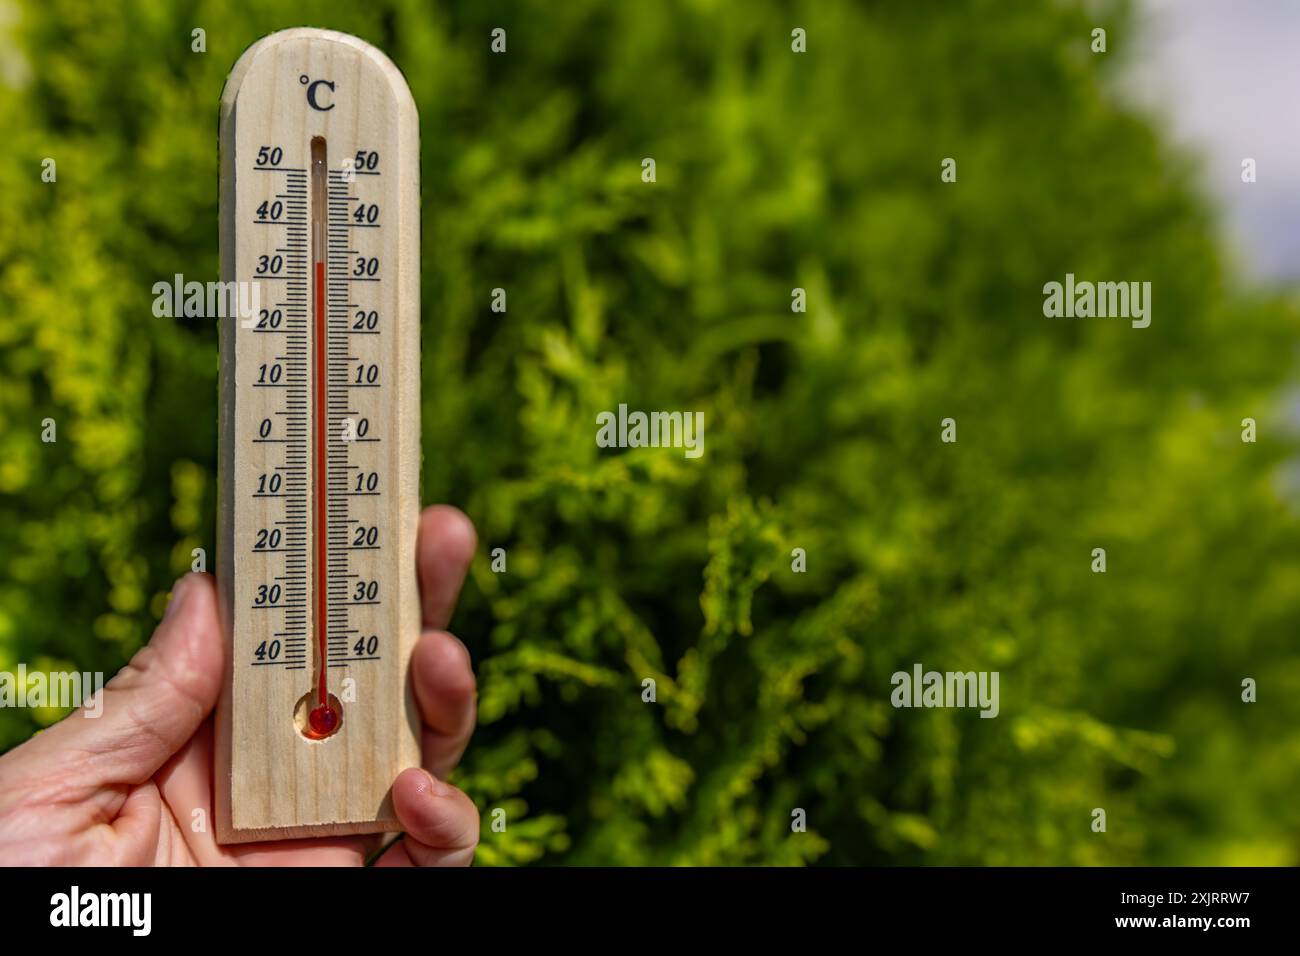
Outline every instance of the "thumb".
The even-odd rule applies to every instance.
[[[221,639],[213,579],[205,574],[192,573],[181,578],[174,587],[167,611],[151,639],[94,699],[32,741],[46,771],[58,766],[76,783],[85,785],[138,784],[149,778],[192,737],[217,701],[223,674],[224,644]]]

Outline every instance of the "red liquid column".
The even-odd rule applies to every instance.
[[[321,136],[311,140],[311,191],[313,298],[313,436],[314,453],[313,536],[315,544],[313,566],[313,592],[315,600],[316,674],[315,695],[304,732],[311,739],[327,738],[338,728],[341,716],[328,691],[328,504],[327,500],[328,394],[326,278],[328,195],[326,142]]]

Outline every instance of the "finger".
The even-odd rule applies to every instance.
[[[242,866],[275,867],[359,867],[379,845],[379,839],[367,836],[344,836],[278,840],[259,843],[237,844],[222,851],[235,863]]]
[[[57,768],[68,775],[64,778],[88,787],[106,784],[138,784],[150,778],[192,736],[215,705],[221,685],[224,649],[220,636],[213,580],[206,574],[191,573],[177,581],[166,613],[151,640],[89,703],[32,741],[48,773]]]
[[[412,680],[424,727],[422,738],[422,765],[437,777],[446,778],[457,764],[467,745],[475,725],[476,709],[476,684],[469,653],[462,642],[446,631],[425,631],[416,646],[412,658]]]
[[[421,516],[418,539],[417,558],[423,616],[423,626],[427,629],[442,629],[448,625],[469,566],[477,546],[477,537],[472,523],[462,512],[450,506],[438,505],[425,509]]]
[[[212,778],[213,742],[212,721],[208,720],[156,776],[157,785],[164,801],[180,829],[186,845],[195,861],[202,866],[221,865],[226,862],[215,841],[214,833],[215,823],[212,807]]]
[[[159,790],[147,781],[144,785],[131,788],[110,826],[117,838],[112,844],[112,866],[151,866],[162,860],[171,862],[172,834],[165,825],[160,825],[161,816],[164,812]]]
[[[425,770],[407,769],[399,776],[393,787],[393,802],[398,818],[406,832],[405,838],[387,851],[376,864],[382,866],[466,866],[471,864],[479,833],[479,814],[472,801],[459,789],[437,780]]]

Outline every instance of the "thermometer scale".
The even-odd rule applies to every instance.
[[[317,29],[291,29],[264,37],[240,56],[222,92],[220,132],[221,280],[256,284],[256,315],[221,318],[219,581],[228,666],[216,724],[216,826],[219,842],[396,830],[389,788],[402,769],[419,764],[419,725],[408,677],[409,659],[421,627],[415,556],[419,501],[419,142],[415,103],[400,72],[383,53],[353,36]]]

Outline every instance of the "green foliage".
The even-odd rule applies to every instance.
[[[112,672],[148,636],[193,547],[213,548],[217,340],[209,322],[152,318],[154,281],[217,276],[215,109],[227,69],[258,35],[303,22],[353,32],[386,49],[408,76],[422,115],[425,500],[458,503],[477,522],[483,546],[453,626],[471,647],[480,679],[481,725],[457,777],[485,813],[480,863],[1300,863],[1300,660],[1300,522],[1280,468],[1295,451],[1278,395],[1293,369],[1294,307],[1241,292],[1226,273],[1185,163],[1108,92],[1116,57],[1088,52],[1092,26],[1137,43],[1124,7],[954,2],[433,4],[404,0],[359,4],[23,0],[21,21],[0,45],[0,176],[0,667],[62,663]],[[1041,285],[1065,275],[1152,281],[1153,324],[1043,318]],[[890,674],[920,661],[929,669],[1000,671],[1001,715],[890,707]],[[596,448],[595,415],[618,406],[705,412],[705,454]],[[0,748],[59,715],[2,710]],[[1260,443],[1239,442],[1244,416],[1259,419]],[[489,53],[490,30],[508,30],[508,54]],[[1244,676],[1259,681],[1259,704],[1239,701]],[[1089,572],[1091,548],[1107,548],[1108,573]],[[957,419],[958,443],[940,444],[939,421]],[[958,183],[940,183],[940,161],[958,159]],[[807,29],[808,53],[790,52],[792,27]],[[1092,807],[1107,809],[1108,833],[1090,832]],[[58,443],[40,443],[42,418],[57,419]],[[807,314],[789,311],[794,286],[808,290]],[[492,547],[507,548],[508,573],[491,572]],[[495,286],[508,289],[508,313],[489,311]],[[190,52],[192,28],[207,29],[207,54]],[[57,159],[58,183],[39,181],[45,156]],[[657,159],[657,183],[641,182],[642,158]],[[806,549],[807,573],[791,571],[791,549]],[[793,809],[807,811],[808,833],[791,832]]]

